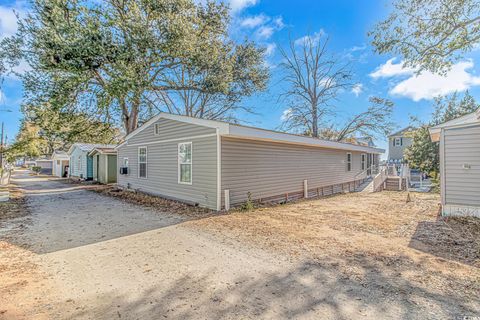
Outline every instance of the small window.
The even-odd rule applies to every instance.
[[[347,170],[348,172],[352,170],[352,155],[351,153],[347,153]]]
[[[185,184],[192,184],[192,142],[186,143],[179,143],[178,146],[178,183]]]
[[[366,154],[361,154],[361,170],[365,170],[366,168]]]
[[[158,123],[157,122],[154,126],[154,133],[155,135],[159,135],[160,133],[160,124]]]
[[[400,146],[402,145],[402,141],[401,138],[394,138],[394,146]]]
[[[139,147],[138,152],[138,162],[139,166],[138,167],[138,174],[139,178],[147,178],[147,147]]]
[[[128,167],[129,163],[129,159],[128,158],[124,158],[123,161],[123,167]]]

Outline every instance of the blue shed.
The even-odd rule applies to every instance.
[[[93,179],[94,174],[93,165],[93,157],[87,154],[95,148],[113,148],[117,145],[99,144],[93,144],[75,143],[69,148],[68,154],[70,158],[69,177],[89,180]]]

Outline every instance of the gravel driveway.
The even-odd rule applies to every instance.
[[[185,218],[172,214],[158,212],[130,204],[86,190],[81,186],[62,182],[55,179],[31,176],[24,172],[17,172],[12,182],[25,191],[30,215],[6,222],[0,228],[0,241],[3,245],[0,251],[1,268],[0,318],[91,319],[138,319],[181,318],[203,319],[220,318],[254,318],[258,315],[274,318],[285,311],[283,306],[275,304],[266,308],[267,299],[262,292],[243,292],[252,283],[261,281],[290,268],[290,262],[262,251],[222,242],[208,234],[192,230],[181,225]]]
[[[235,236],[241,226],[235,226],[228,237],[197,226],[206,219],[188,222],[186,217],[157,211],[128,203],[87,190],[82,185],[68,184],[55,179],[29,176],[26,172],[17,172],[12,181],[26,193],[29,215],[0,223],[0,319],[261,319],[405,319],[435,319],[462,315],[467,306],[457,310],[453,300],[438,292],[422,292],[416,300],[412,300],[408,291],[420,290],[408,285],[400,287],[391,280],[399,277],[393,273],[380,282],[373,268],[363,275],[357,270],[339,270],[340,266],[334,261],[317,261],[301,259],[266,249]],[[276,237],[266,235],[265,242],[275,241]],[[367,286],[365,280],[373,277],[377,280]],[[229,233],[228,228],[221,233]]]

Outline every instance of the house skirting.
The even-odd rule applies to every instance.
[[[480,218],[480,207],[478,206],[470,206],[451,204],[447,204],[442,206],[442,216],[458,216],[462,217],[467,216],[471,216]]]
[[[343,193],[354,192],[357,187],[363,183],[367,179],[358,179],[360,180],[351,181],[342,183],[319,187],[312,188],[308,188],[308,197],[313,199]],[[252,195],[252,201],[259,203],[268,203],[272,204],[279,203],[284,203],[299,200],[305,197],[305,190],[293,192],[288,192],[268,197],[258,198]],[[236,203],[231,205],[234,207],[238,207],[243,203]]]

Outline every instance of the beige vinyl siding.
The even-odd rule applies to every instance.
[[[96,154],[93,157],[93,176],[94,180],[104,184],[116,182],[116,177],[117,159],[116,155]],[[98,158],[98,166],[97,163],[97,156]],[[98,167],[98,172],[96,171]]]
[[[155,141],[164,140],[174,139],[182,137],[188,137],[211,134],[215,134],[216,132],[215,128],[210,128],[168,119],[159,119],[158,121],[150,125],[140,132],[128,140],[128,145],[139,144],[148,144]],[[156,123],[160,124],[160,134],[155,136],[154,132]]]
[[[454,204],[470,206],[480,206],[480,125],[476,125],[468,127],[449,129],[445,129],[444,142],[445,197],[446,204]],[[470,165],[470,169],[463,169],[464,164]]]
[[[347,151],[279,143],[275,143],[227,138],[222,138],[222,145],[221,149],[222,155],[222,190],[230,189],[230,200],[232,204],[237,204],[246,200],[247,193],[251,192],[253,200],[303,190],[303,181],[307,178],[309,188],[315,188],[353,181],[355,177],[361,170],[361,152]],[[348,173],[346,161],[348,152],[352,153],[352,170]]]
[[[154,123],[130,139],[128,143],[119,147],[117,157],[117,164],[119,168],[123,166],[124,158],[129,158],[129,175],[118,175],[118,184],[126,188],[129,184],[130,188],[157,195],[180,200],[191,203],[195,203],[216,210],[217,188],[217,139],[215,129],[189,124],[167,119],[160,119],[157,123],[161,124],[160,135],[154,135]],[[192,185],[178,183],[178,144],[183,142],[192,142]],[[147,146],[147,178],[138,178],[138,147]],[[194,136],[204,136],[211,135],[206,137],[196,138]],[[160,141],[175,139],[175,141]]]

